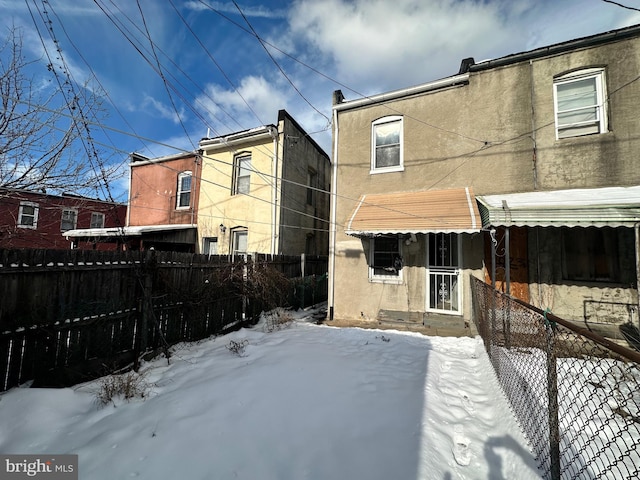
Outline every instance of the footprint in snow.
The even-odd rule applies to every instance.
[[[456,463],[462,466],[468,466],[471,460],[470,441],[464,434],[464,429],[462,425],[456,425],[454,428],[453,443],[452,452]]]
[[[468,412],[466,413],[473,414],[475,411],[475,407],[473,402],[469,396],[468,394],[467,394],[463,391],[459,391],[463,408]]]

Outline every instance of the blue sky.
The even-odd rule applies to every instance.
[[[297,0],[291,1],[127,0],[0,0],[0,23],[5,33],[12,24],[23,28],[23,54],[37,61],[33,80],[43,82],[53,74],[46,67],[45,47],[57,63],[64,59],[73,82],[100,92],[105,115],[89,127],[104,161],[120,163],[122,172],[127,173],[129,151],[153,157],[195,149],[200,139],[276,122],[278,109],[287,109],[330,154],[330,127],[332,91],[340,88],[347,99],[403,88],[458,73],[461,59],[472,56],[479,61],[640,23],[640,12],[599,0]],[[112,182],[111,189],[116,200],[126,200],[126,174]],[[640,0],[626,0],[625,5],[640,8]],[[61,49],[62,57],[55,56],[54,37]]]

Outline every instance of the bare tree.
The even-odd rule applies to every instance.
[[[97,119],[101,113],[100,97],[89,89],[71,85],[71,79],[58,73],[55,65],[49,64],[47,68],[51,76],[37,81],[26,73],[43,64],[36,60],[27,60],[23,53],[21,32],[13,27],[0,47],[0,187],[45,191],[56,193],[66,191],[84,194],[97,190],[95,185],[103,185],[114,172],[109,170],[99,158],[92,141],[87,119]]]

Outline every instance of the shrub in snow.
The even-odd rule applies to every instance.
[[[96,393],[96,397],[99,403],[103,406],[114,402],[114,398],[122,398],[128,401],[135,397],[144,398],[148,392],[149,386],[141,375],[135,372],[130,372],[120,375],[109,375],[101,379],[99,389]]]
[[[238,356],[243,356],[244,354],[246,345],[248,345],[248,341],[246,339],[238,342],[231,340],[229,344],[227,345],[227,349],[234,354]]]
[[[275,331],[281,330],[290,326],[294,319],[291,313],[282,308],[277,308],[269,312],[263,314],[264,318],[264,331],[269,333]]]

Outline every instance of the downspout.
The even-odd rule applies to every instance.
[[[332,164],[331,189],[330,193],[331,199],[330,228],[328,282],[328,300],[329,320],[334,320],[334,315],[335,279],[335,258],[336,236],[336,216],[337,194],[337,175],[338,153],[338,137],[339,133],[338,122],[338,111],[334,108],[333,112],[334,140]]]
[[[278,224],[279,224],[277,216],[278,210],[277,204],[278,200],[278,182],[279,178],[278,173],[278,136],[279,134],[277,130],[269,129],[273,139],[273,150],[274,152],[272,164],[273,171],[272,172],[273,183],[272,196],[272,227],[271,250],[272,255],[276,254]]]
[[[127,203],[127,209],[125,226],[129,226],[130,224],[131,202],[131,190],[132,182],[133,170],[130,164],[129,168],[129,189]],[[131,156],[130,158],[130,162],[131,164]]]

